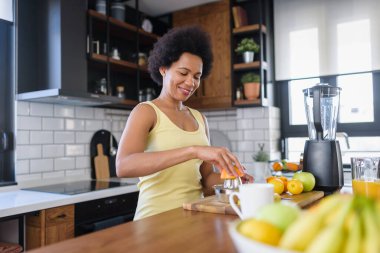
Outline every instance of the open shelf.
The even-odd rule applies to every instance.
[[[241,34],[245,33],[256,32],[260,31],[260,25],[258,24],[251,24],[253,25],[249,25],[236,28],[233,28],[233,34]],[[266,26],[262,25],[261,28],[261,32],[266,33]]]
[[[260,69],[260,67],[264,68],[265,69],[267,68],[267,64],[266,62],[262,62],[262,64],[260,64],[260,61],[253,61],[255,62],[245,63],[237,63],[233,65],[233,69],[236,70],[241,70],[256,69]]]

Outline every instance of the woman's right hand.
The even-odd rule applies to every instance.
[[[203,146],[196,146],[196,151],[197,157],[205,162],[210,163],[216,167],[220,170],[225,169],[230,174],[238,178],[238,174],[234,167],[235,166],[245,175],[245,171],[243,167],[240,163],[236,156],[232,153],[225,147]]]

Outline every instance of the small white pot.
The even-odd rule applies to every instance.
[[[254,60],[254,52],[250,51],[245,51],[247,52],[243,52],[243,59],[244,63],[246,63],[253,62]]]

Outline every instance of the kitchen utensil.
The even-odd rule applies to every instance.
[[[113,136],[111,130],[110,133],[110,144],[109,155],[111,156],[115,156],[117,153],[117,149],[114,147],[113,142]]]
[[[270,184],[264,183],[255,183],[253,184],[243,184],[239,186],[239,192],[232,192],[229,196],[229,200],[230,204],[235,211],[241,219],[249,218],[254,216],[259,209],[263,206],[274,202],[274,186]],[[240,207],[235,203],[234,196],[236,196],[240,201]]]
[[[225,203],[229,203],[229,196],[232,192],[237,191],[238,191],[238,188],[232,189],[227,189],[222,186],[224,185],[218,184],[213,186],[215,193],[215,195],[218,201]]]
[[[315,176],[316,180],[315,189],[330,192],[336,191],[344,186],[342,159],[339,142],[335,140],[336,134],[337,119],[339,107],[339,101],[341,88],[321,83],[313,87],[303,90],[304,96],[305,108],[307,116],[308,124],[309,140],[305,143],[303,163],[303,171],[310,172]]]
[[[108,157],[104,155],[103,150],[103,145],[99,143],[97,145],[97,150],[98,154],[94,159],[95,167],[96,179],[105,179],[110,178],[110,174],[109,167]]]

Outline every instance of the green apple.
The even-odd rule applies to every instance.
[[[307,192],[312,191],[315,185],[315,178],[313,174],[309,172],[298,172],[293,175],[293,179],[297,179],[301,181],[304,187],[303,192]]]
[[[293,204],[287,204],[279,202],[275,203],[274,203],[267,205],[266,205],[259,209],[256,215],[256,219],[266,221],[270,223],[278,228],[283,232],[285,231],[288,226],[292,223],[299,217],[300,211],[299,207]]]

